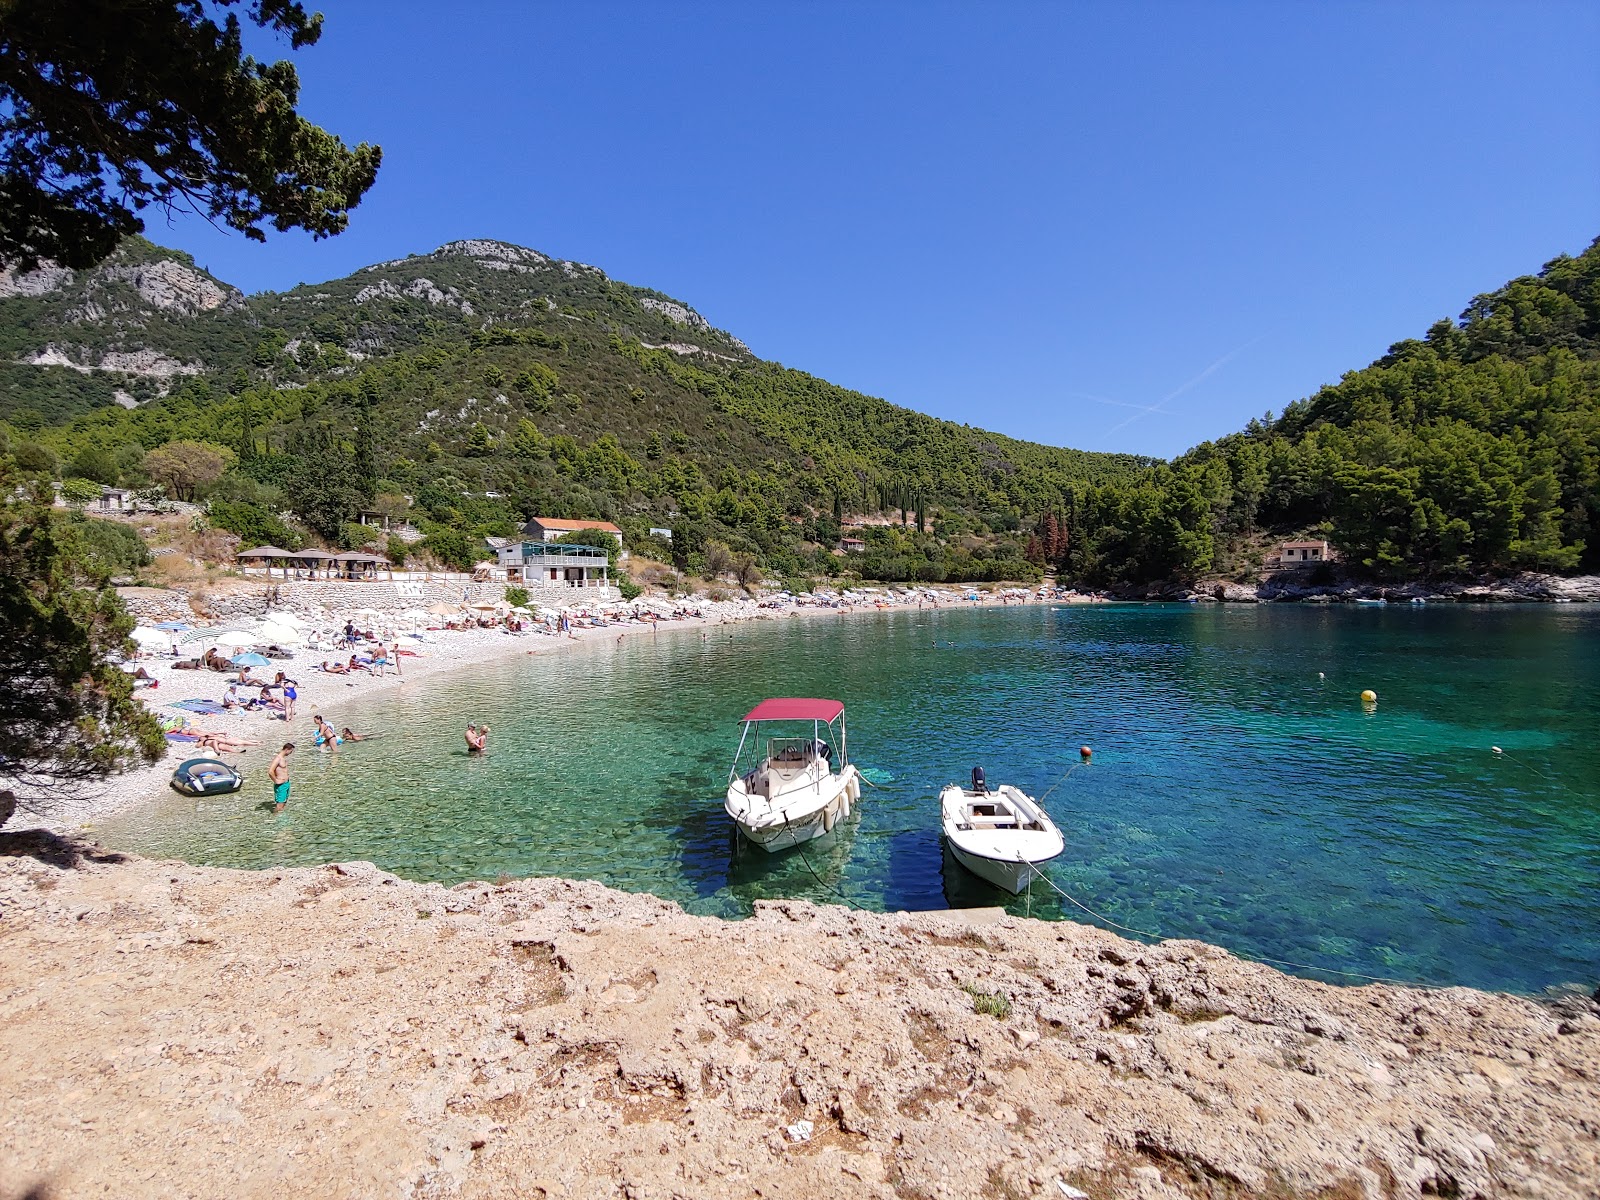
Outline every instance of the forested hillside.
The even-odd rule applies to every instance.
[[[1023,579],[1047,566],[1096,585],[1255,572],[1270,541],[1292,533],[1330,536],[1353,574],[1384,578],[1479,571],[1600,569],[1600,243],[1474,300],[1458,321],[1444,320],[1337,383],[1170,463],[1039,446],[925,416],[760,359],[678,300],[611,280],[600,270],[497,242],[467,241],[287,293],[245,297],[179,255],[135,239],[99,270],[0,276],[0,412],[6,448],[34,474],[147,487],[208,501],[212,520],[252,540],[358,545],[371,531],[350,525],[361,509],[413,520],[426,535],[420,551],[457,564],[481,556],[481,535],[509,533],[526,514],[614,518],[642,549],[651,525],[676,531],[654,550],[698,571],[709,547],[750,557],[771,572],[800,577],[852,570],[877,579]],[[844,561],[832,553],[843,521],[868,518],[867,553]]]
[[[614,518],[643,548],[651,525],[673,528],[674,541],[654,548],[695,570],[711,545],[756,558],[767,570],[797,577],[857,569],[871,577],[942,579],[1025,578],[1039,570],[1022,559],[1028,522],[1080,489],[1148,472],[1151,460],[1038,446],[925,416],[762,360],[677,300],[610,280],[600,270],[495,242],[469,241],[285,293],[244,298],[181,257],[136,240],[95,273],[46,272],[0,280],[0,341],[13,361],[0,385],[9,444],[34,470],[111,484],[164,485],[169,493],[208,500],[212,519],[254,541],[358,543],[372,532],[350,524],[362,509],[412,519],[427,535],[420,550],[456,564],[482,557],[481,535],[510,533],[527,514]],[[893,520],[870,531],[869,553],[846,564],[833,554],[842,519]]]
[[[1029,551],[1036,560],[1057,559],[1069,573],[1103,583],[1192,577],[1219,570],[1248,572],[1266,535],[1315,532],[1332,538],[1352,573],[1384,578],[1523,569],[1600,572],[1600,246],[1599,239],[1578,257],[1557,257],[1541,271],[1474,299],[1458,321],[1440,320],[1419,340],[1400,341],[1376,362],[1236,434],[1209,442],[1143,476],[1079,491],[1042,522]]]

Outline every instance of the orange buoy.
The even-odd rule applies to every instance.
[[[1082,759],[1086,761],[1090,759],[1092,755],[1092,749],[1086,745],[1082,745],[1079,752]]]

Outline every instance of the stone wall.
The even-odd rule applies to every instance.
[[[362,581],[358,582],[292,580],[192,595],[180,589],[118,588],[128,610],[142,622],[195,619],[245,620],[264,616],[271,610],[290,610],[313,619],[366,607],[394,615],[411,608],[500,601],[505,598],[506,584],[453,581],[415,582]],[[534,587],[527,588],[531,603],[550,607],[596,605],[621,598],[617,588]]]

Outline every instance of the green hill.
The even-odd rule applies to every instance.
[[[1088,490],[1048,523],[1063,534],[1035,539],[1036,559],[1053,550],[1071,573],[1102,582],[1158,580],[1250,567],[1249,549],[1271,536],[1316,530],[1342,550],[1347,570],[1383,579],[1517,569],[1600,572],[1600,243],[1599,239],[1579,256],[1554,258],[1542,271],[1475,298],[1458,321],[1440,320],[1419,340],[1400,341],[1376,362],[1236,434],[1200,446],[1147,475]]]
[[[71,473],[110,483],[144,483],[147,452],[170,442],[197,441],[227,448],[236,461],[209,489],[214,518],[250,536],[294,536],[275,522],[284,509],[331,542],[365,536],[346,527],[359,510],[373,507],[417,520],[437,556],[459,563],[478,556],[477,535],[509,533],[529,513],[617,519],[638,545],[651,525],[674,528],[673,554],[686,567],[713,541],[759,558],[768,569],[791,575],[835,571],[839,517],[888,514],[901,528],[874,528],[864,571],[879,578],[1012,578],[1036,569],[1021,561],[1025,522],[1083,488],[1147,473],[1152,460],[1039,446],[925,416],[754,357],[744,345],[668,295],[611,280],[600,270],[495,241],[457,241],[426,255],[371,266],[339,280],[246,298],[177,255],[135,238],[98,270],[0,278],[0,340],[10,364],[0,376],[0,412],[35,462],[52,455]]]

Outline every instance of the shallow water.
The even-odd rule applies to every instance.
[[[1393,608],[1132,605],[894,612],[726,629],[644,632],[531,659],[511,642],[506,663],[372,696],[336,722],[385,731],[381,740],[295,758],[293,803],[281,817],[261,809],[269,794],[262,755],[240,795],[198,802],[171,795],[101,828],[103,840],[147,854],[249,868],[367,858],[406,877],[448,882],[539,874],[586,878],[670,898],[697,912],[739,916],[759,897],[801,896],[893,911],[1001,903],[1036,916],[1088,918],[1041,887],[1013,901],[945,862],[938,833],[937,789],[982,763],[992,783],[1014,782],[1046,801],[1068,839],[1049,876],[1097,914],[1131,928],[1212,941],[1249,956],[1291,961],[1302,975],[1344,971],[1404,980],[1528,991],[1600,975],[1600,614],[1579,606]],[[801,854],[769,856],[739,844],[720,805],[741,714],[757,699],[779,694],[836,696],[846,702],[851,756],[873,781],[851,821]],[[460,732],[468,720],[492,725],[490,754],[469,759]],[[1082,743],[1094,746],[1093,763],[1073,770]],[[1381,696],[1373,712],[1357,700],[1364,687]]]

